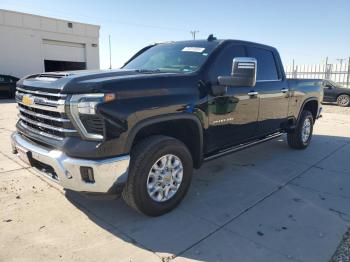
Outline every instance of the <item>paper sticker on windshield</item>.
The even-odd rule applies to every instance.
[[[196,47],[185,47],[181,50],[184,52],[193,52],[202,53],[205,49],[206,48]]]

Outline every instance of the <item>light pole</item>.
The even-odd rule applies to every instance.
[[[109,35],[109,50],[110,64],[109,69],[112,69],[111,54],[111,35]]]

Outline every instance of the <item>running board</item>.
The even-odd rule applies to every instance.
[[[277,133],[270,135],[260,140],[255,140],[255,141],[244,144],[239,145],[225,150],[219,152],[215,154],[205,158],[204,157],[204,161],[209,161],[225,155],[242,150],[258,144],[274,139],[284,134],[282,133]]]

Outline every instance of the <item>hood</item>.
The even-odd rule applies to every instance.
[[[90,70],[57,72],[38,74],[25,77],[18,82],[18,86],[25,86],[26,88],[38,90],[42,89],[48,92],[58,92],[70,94],[106,92],[113,92],[121,84],[126,82],[130,84],[130,81],[141,82],[172,77],[179,77],[184,76],[187,74],[179,73],[174,73],[150,71],[126,70],[120,69],[118,70],[98,70],[94,71]]]
[[[342,87],[335,87],[335,89],[336,89],[338,93],[345,93],[350,95],[350,88]]]

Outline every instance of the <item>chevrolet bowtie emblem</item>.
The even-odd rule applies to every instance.
[[[29,95],[24,95],[22,98],[22,102],[25,106],[29,106],[33,104],[34,103],[34,99]]]

